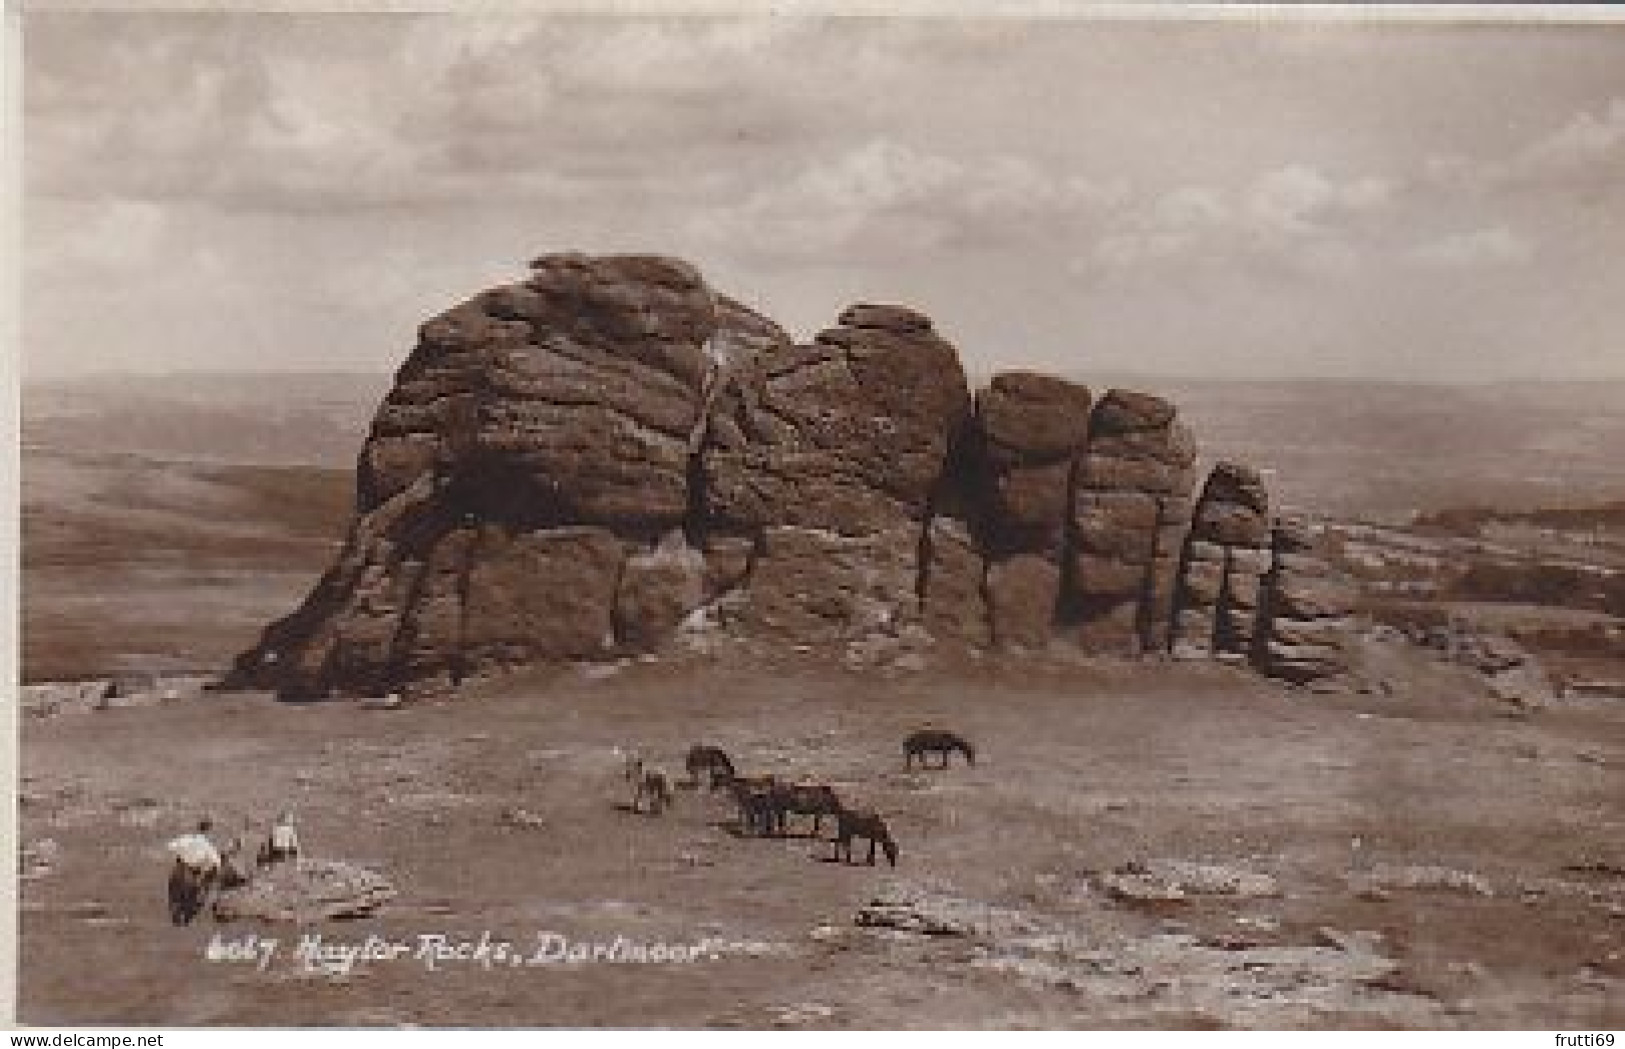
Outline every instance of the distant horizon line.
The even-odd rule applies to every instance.
[[[1275,383],[1308,384],[1350,384],[1482,387],[1517,385],[1547,385],[1625,384],[1625,373],[1608,376],[1511,376],[1488,378],[1385,377],[1362,375],[1201,374],[1102,369],[1094,374],[1108,380],[1242,384]],[[19,369],[18,388],[100,382],[161,380],[166,378],[210,380],[282,378],[287,379],[390,379],[400,366],[371,370],[357,368],[309,369],[230,369],[118,370],[28,376]],[[966,369],[974,385],[1003,372],[1037,372],[1091,384],[1086,371],[1015,367],[984,371]]]

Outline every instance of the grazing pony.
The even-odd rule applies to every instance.
[[[690,782],[697,784],[702,773],[709,773],[709,789],[714,790],[732,781],[736,775],[735,768],[727,754],[719,747],[707,745],[694,745],[688,752],[685,763]]]
[[[197,868],[177,859],[172,867],[167,887],[171,922],[176,925],[188,925],[201,912],[210,892],[215,888],[219,869]]]
[[[265,867],[286,860],[297,860],[301,850],[300,844],[291,812],[284,812],[279,816],[256,854],[256,866]]]
[[[912,768],[915,758],[919,759],[922,768],[933,767],[927,764],[925,758],[927,754],[934,753],[940,757],[940,763],[934,767],[947,769],[952,752],[957,750],[963,754],[968,765],[975,766],[975,750],[968,740],[954,732],[937,729],[921,729],[910,734],[903,743],[906,767]]]
[[[772,776],[752,777],[733,776],[727,782],[739,811],[739,825],[745,835],[756,834],[763,836],[772,834],[779,821],[775,798],[778,787],[777,781]]]
[[[649,813],[657,816],[673,803],[673,795],[670,778],[664,769],[645,763],[641,756],[635,753],[626,754],[624,778],[633,785],[632,812],[642,812],[644,799],[649,799]]]
[[[838,818],[843,806],[834,790],[826,784],[777,784],[772,792],[773,819],[776,832],[781,835],[786,833],[789,814],[813,816],[812,835],[819,835],[822,819],[826,816]]]
[[[252,879],[252,872],[245,867],[244,852],[244,839],[241,835],[233,837],[220,851],[221,861],[217,882],[219,889],[232,889],[247,885]]]
[[[204,819],[195,832],[172,840],[168,846],[174,858],[167,885],[169,907],[172,923],[179,925],[189,924],[202,910],[209,894],[219,884],[223,863],[222,855],[210,839],[211,821]]]
[[[869,843],[867,863],[874,866],[876,859],[876,844],[883,849],[890,865],[895,868],[899,851],[883,818],[876,811],[843,809],[837,815],[837,835],[833,842],[834,848],[833,856],[837,859],[844,857],[845,862],[852,863],[852,843],[854,838],[866,838]]]

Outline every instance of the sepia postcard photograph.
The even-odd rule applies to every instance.
[[[7,8],[17,334],[15,1023],[26,1027],[1579,1032],[1625,1029],[1625,21],[1599,8],[1246,6],[791,4],[767,11],[647,3],[431,11],[20,3]]]

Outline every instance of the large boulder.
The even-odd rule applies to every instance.
[[[471,560],[465,586],[462,644],[463,655],[474,669],[510,667],[535,662],[600,656],[613,647],[617,584],[627,552],[612,533],[600,527],[574,526],[511,534],[495,524],[483,529]]]
[[[389,881],[375,871],[348,862],[301,859],[296,862],[277,865],[257,874],[244,885],[221,892],[213,905],[213,916],[220,922],[246,921],[305,924],[322,921],[371,917],[397,895]]]
[[[1315,539],[1303,522],[1287,518],[1272,527],[1270,565],[1261,582],[1257,620],[1260,632],[1254,644],[1253,661],[1263,673],[1299,684],[1335,677],[1348,672],[1358,594],[1354,582],[1316,551]]]
[[[710,526],[726,531],[752,534],[773,526],[816,528],[847,536],[870,535],[927,518],[930,497],[945,467],[952,440],[969,410],[969,394],[955,348],[935,333],[924,316],[898,307],[855,306],[842,313],[840,326],[823,332],[809,345],[779,346],[726,377],[715,399],[703,467],[705,504]]]
[[[672,635],[690,612],[704,604],[710,596],[706,558],[703,552],[689,545],[682,531],[673,531],[651,549],[633,552],[623,563],[615,595],[614,621],[617,638],[634,647],[655,648]]]
[[[687,514],[690,437],[702,419],[710,360],[705,347],[719,329],[717,299],[688,263],[651,256],[595,258],[564,254],[535,260],[529,280],[483,293],[422,325],[419,342],[377,415],[361,458],[358,482],[361,510],[367,510],[425,473],[438,472],[461,487],[459,503],[482,517],[517,518],[529,523],[678,525]]]
[[[1251,657],[1260,639],[1258,629],[1265,576],[1272,567],[1271,526],[1268,494],[1258,470],[1244,464],[1222,460],[1211,469],[1194,509],[1184,548],[1174,603],[1175,613],[1171,641],[1176,657],[1203,658],[1210,656]]]
[[[1150,393],[1113,389],[1098,400],[1081,384],[1029,372],[1000,373],[972,400],[958,353],[926,314],[902,305],[854,304],[830,328],[799,344],[769,319],[710,287],[694,266],[670,257],[561,254],[536,258],[526,279],[485,291],[424,322],[358,453],[356,511],[340,552],[303,602],[237,659],[224,684],[308,697],[436,690],[509,667],[652,652],[705,628],[875,663],[928,644],[1036,649],[1060,640],[1091,654],[1255,652],[1272,667],[1317,663],[1348,606],[1320,573],[1298,564],[1310,551],[1271,547],[1268,496],[1256,471],[1221,463],[1192,500],[1196,443],[1171,403]]]
[[[977,396],[975,417],[967,450],[971,502],[976,506],[984,545],[995,563],[987,578],[993,641],[1005,646],[1029,648],[1044,644],[1051,633],[1067,551],[1068,522],[1077,460],[1087,441],[1092,395],[1086,387],[1051,376],[1017,371],[997,374]]]
[[[1059,559],[1064,538],[1074,463],[1087,438],[1092,393],[1085,387],[1061,379],[1025,372],[1009,372],[996,375],[976,399],[976,451],[979,455],[980,481],[989,546],[1002,554],[1031,553]]]
[[[1112,388],[1092,410],[1088,445],[1078,464],[1070,518],[1072,541],[1064,599],[1068,616],[1075,624],[1079,641],[1087,650],[1126,654],[1167,649],[1180,551],[1188,519],[1196,449],[1194,437],[1178,419],[1174,405],[1152,394]]]
[[[856,537],[829,531],[791,526],[768,527],[747,587],[740,624],[751,635],[791,643],[842,645],[878,635],[895,636],[918,621],[917,566],[919,535],[908,527]]]
[[[994,644],[1006,648],[1035,649],[1043,647],[1050,638],[1061,585],[1061,569],[1052,561],[1036,554],[1019,554],[989,564],[986,579],[986,593],[991,639]]]
[[[620,644],[652,645],[705,593],[689,558],[676,565],[652,544],[673,530],[703,532],[703,490],[696,483],[719,389],[790,341],[774,323],[709,288],[692,265],[656,256],[590,257],[566,253],[536,259],[527,280],[481,293],[421,325],[417,343],[377,412],[357,465],[357,514],[341,554],[298,610],[269,627],[258,645],[237,659],[227,685],[269,687],[290,695],[368,694],[417,685],[455,684],[467,673],[534,661],[597,656]]]
[[[836,326],[805,345],[774,344],[722,378],[713,400],[701,468],[704,529],[759,538],[740,626],[751,633],[778,638],[851,642],[871,633],[885,636],[919,621],[927,566],[921,558],[933,503],[971,404],[957,350],[936,333],[929,317],[901,306],[860,304],[843,311]],[[944,565],[938,581],[965,590],[966,582],[951,583],[943,573],[973,573],[974,551],[964,550]],[[967,606],[961,634],[974,638],[978,616]],[[944,595],[939,584],[937,625]],[[962,607],[971,595],[953,597]]]

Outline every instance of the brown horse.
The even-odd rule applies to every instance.
[[[673,794],[670,778],[663,768],[647,764],[636,754],[627,754],[624,778],[633,785],[633,796],[631,806],[633,813],[642,812],[645,799],[649,801],[649,814],[659,815],[672,804]]]
[[[220,867],[194,866],[177,857],[172,866],[168,881],[168,899],[172,923],[178,925],[189,925],[203,909],[209,895],[218,885],[220,877]]]
[[[242,836],[236,836],[224,847],[220,850],[221,858],[221,865],[218,876],[218,888],[223,889],[233,889],[248,884],[252,877],[251,873],[245,866],[244,851],[245,847]]]
[[[735,768],[725,751],[718,747],[707,745],[694,745],[688,752],[685,763],[690,782],[697,784],[702,773],[709,773],[709,788],[714,790],[732,781],[736,775]]]
[[[843,809],[837,815],[837,835],[834,841],[834,858],[839,859],[844,855],[845,862],[852,863],[852,843],[855,838],[866,838],[869,843],[867,864],[875,865],[877,844],[883,849],[890,865],[896,866],[899,851],[884,819],[875,811]]]
[[[744,834],[758,834],[764,836],[772,834],[778,822],[775,800],[778,784],[773,776],[749,777],[732,776],[727,782],[739,811],[739,825]]]
[[[821,821],[825,816],[838,817],[843,808],[842,804],[834,790],[829,785],[799,783],[795,784],[777,784],[772,791],[773,822],[777,833],[781,835],[786,834],[789,815],[809,815],[813,817],[812,835],[817,836],[821,829]]]
[[[910,734],[903,743],[906,767],[911,769],[917,757],[922,768],[933,767],[927,764],[925,758],[927,754],[934,753],[941,759],[936,768],[947,768],[952,752],[957,751],[963,754],[968,765],[975,766],[975,749],[968,740],[954,732],[938,729],[921,729]]]

